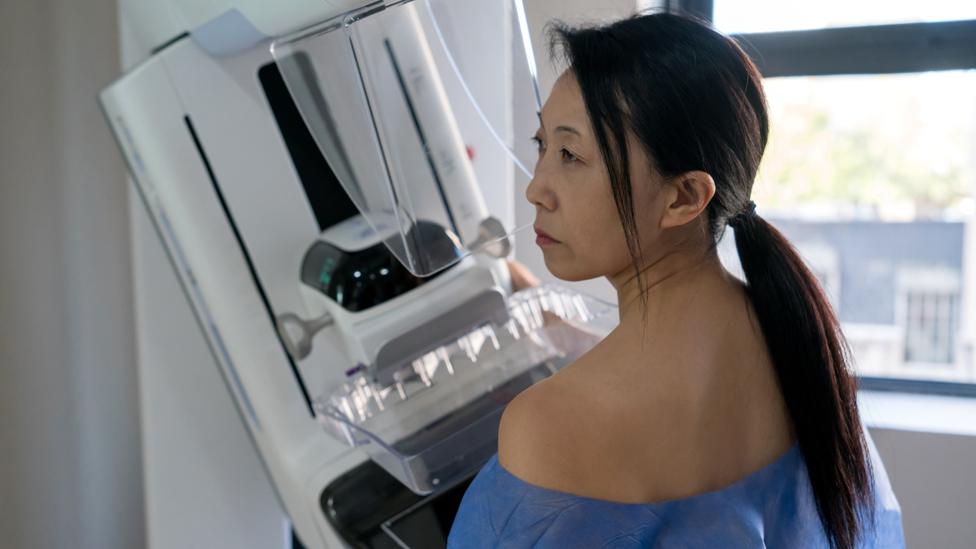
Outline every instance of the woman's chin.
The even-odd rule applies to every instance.
[[[581,271],[578,266],[572,264],[573,262],[555,258],[550,254],[544,254],[544,261],[548,271],[554,276],[562,281],[571,282],[576,282],[591,279],[597,276]]]

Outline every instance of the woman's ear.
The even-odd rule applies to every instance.
[[[696,219],[707,207],[715,193],[715,184],[711,175],[703,171],[688,171],[672,178],[667,182],[666,196],[668,201],[661,219],[660,225],[662,229],[682,226]]]

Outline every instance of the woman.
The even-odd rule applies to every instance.
[[[815,279],[784,237],[756,213],[749,196],[769,132],[760,74],[735,42],[695,21],[670,14],[652,14],[593,28],[555,28],[554,43],[566,56],[570,68],[558,79],[540,115],[538,164],[525,196],[537,209],[535,226],[548,270],[564,281],[606,276],[618,292],[620,325],[593,349],[549,379],[526,390],[509,404],[500,423],[498,455],[480,472],[465,495],[449,539],[450,547],[903,547],[900,512],[880,460],[859,419],[848,350],[836,318]],[[731,225],[747,282],[745,286],[723,269],[715,248],[727,225]]]

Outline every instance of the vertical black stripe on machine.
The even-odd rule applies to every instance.
[[[187,114],[184,118],[188,131],[202,161],[218,200],[235,237],[255,288],[258,292],[272,327],[276,326],[276,315],[255,267],[252,257],[244,241],[234,218],[229,208],[218,181],[189,116]],[[295,362],[288,352],[278,332],[274,330],[275,336],[279,343],[281,350],[289,364],[294,377],[304,398],[310,414],[314,417],[314,409],[307,388]]]

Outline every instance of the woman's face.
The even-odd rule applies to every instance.
[[[539,146],[539,154],[533,178],[526,190],[526,197],[536,208],[535,230],[549,235],[555,242],[539,239],[547,268],[558,278],[573,281],[584,280],[602,276],[612,277],[632,267],[622,223],[613,198],[609,176],[590,123],[578,84],[570,70],[560,76],[542,110],[539,129],[535,137]],[[628,137],[629,167],[635,214],[642,247],[646,250],[656,238],[655,222],[657,178],[651,173],[647,155]]]

